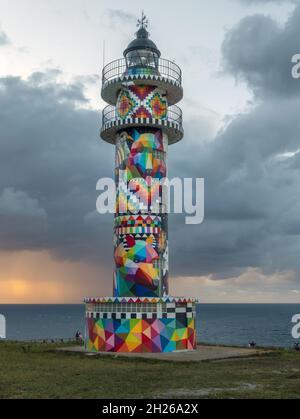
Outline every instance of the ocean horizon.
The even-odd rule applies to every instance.
[[[199,343],[245,346],[251,341],[255,341],[260,346],[287,348],[293,346],[295,342],[292,337],[292,319],[293,315],[300,313],[300,304],[198,304],[197,309],[197,331]],[[55,304],[37,305],[25,304],[0,305],[0,313],[6,317],[7,327],[7,340],[18,341],[27,341],[49,339],[72,339],[78,329],[84,333],[85,327],[84,317],[85,309],[84,304]]]

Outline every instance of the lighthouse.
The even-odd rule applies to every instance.
[[[182,140],[184,135],[181,109],[176,104],[183,99],[182,76],[181,70],[174,62],[161,58],[161,52],[150,38],[147,19],[143,14],[138,23],[138,30],[135,38],[124,51],[124,57],[104,66],[101,96],[108,105],[103,111],[101,134],[101,138],[115,147],[116,210],[114,221],[113,249],[114,255],[113,296],[86,298],[86,349],[91,352],[158,353],[196,349],[196,300],[191,298],[173,297],[169,295],[168,229],[168,207],[164,193],[167,176],[167,164],[168,148]]]

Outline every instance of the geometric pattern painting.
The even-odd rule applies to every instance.
[[[94,352],[156,353],[171,352],[181,350],[193,350],[197,348],[196,325],[196,299],[190,299],[169,297],[163,298],[119,298],[103,297],[99,299],[91,298],[85,300],[87,311],[86,315],[88,332],[87,351]]]
[[[89,352],[114,352],[137,353],[164,353],[182,350],[192,350],[196,349],[195,319],[187,319],[187,321],[182,321],[174,319],[151,319],[147,320],[133,319],[134,320],[92,319],[90,317],[87,321],[89,338],[87,348]]]
[[[157,75],[157,71],[156,71],[152,68],[131,67],[129,68],[128,68],[126,72],[126,76],[135,76],[135,74],[139,78],[142,76],[150,76]]]
[[[195,305],[198,301],[197,299],[184,297],[176,297],[168,296],[161,298],[145,298],[135,297],[131,298],[127,297],[93,297],[85,298],[84,301],[88,306],[89,312],[98,311],[107,307],[111,308],[111,306],[106,306],[106,304],[113,304],[112,308],[116,308],[115,304],[122,304],[122,308],[124,304],[161,304],[157,307],[159,311],[164,312],[177,312],[182,311],[182,305],[185,306],[184,312],[190,312],[192,307],[192,311],[195,311]]]
[[[120,119],[133,118],[152,118],[161,120],[165,120],[167,118],[168,108],[166,97],[161,90],[153,86],[143,85],[134,85],[123,89],[119,95],[116,107],[117,115]]]
[[[117,139],[116,150],[116,165],[117,177],[119,170],[126,171],[127,179],[129,181],[136,178],[141,178],[145,180],[149,177],[160,180],[165,178],[167,174],[166,162],[167,144],[167,140],[161,129],[149,129],[146,131],[135,129],[128,129],[120,134]]]
[[[136,240],[134,235],[126,235],[123,242],[118,245],[115,251],[115,260],[117,269],[116,274],[116,289],[115,295],[122,296],[159,296],[159,279],[160,272],[156,262],[159,261],[159,255],[153,246],[153,239],[149,237],[145,240]]]
[[[115,221],[116,231],[117,234],[159,234],[161,231],[161,225],[162,221],[161,216],[145,215],[139,214],[141,215],[136,215],[122,216],[116,217]]]
[[[136,129],[129,129],[119,134],[116,144],[116,182],[117,186],[114,253],[116,268],[114,276],[114,297],[162,297],[168,295],[169,290],[168,283],[168,216],[163,213],[162,200],[163,191],[160,180],[166,178],[167,173],[166,164],[166,157],[168,145],[168,141],[162,130],[150,128],[146,130]],[[154,89],[150,86],[133,86],[131,91],[143,101],[150,99],[155,101],[155,94],[151,95]],[[134,100],[133,95],[130,101]],[[123,109],[127,109],[124,104]]]
[[[123,119],[127,118],[131,113],[133,108],[138,104],[132,99],[127,91],[123,91],[121,96],[119,97],[117,110],[118,114],[119,117]]]

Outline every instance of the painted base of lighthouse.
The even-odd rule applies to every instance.
[[[86,316],[87,328],[86,349],[90,352],[142,353],[163,353],[186,350],[195,350],[197,345],[196,330],[196,300],[169,297],[160,299],[138,298],[114,298],[86,299]]]

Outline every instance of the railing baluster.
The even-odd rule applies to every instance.
[[[102,73],[103,85],[109,81],[115,78],[121,77],[125,72],[127,68],[126,61],[125,59],[119,59],[112,62],[105,66]],[[175,81],[181,85],[182,80],[182,76],[181,69],[174,63],[168,60],[160,58],[158,64],[158,69],[161,75]]]
[[[182,129],[182,111],[178,106],[174,105],[169,107],[168,112],[167,120],[171,122],[175,122],[178,123],[180,129]],[[102,123],[104,127],[107,123],[115,121],[117,117],[116,107],[109,105],[108,106],[104,108],[102,116]]]

